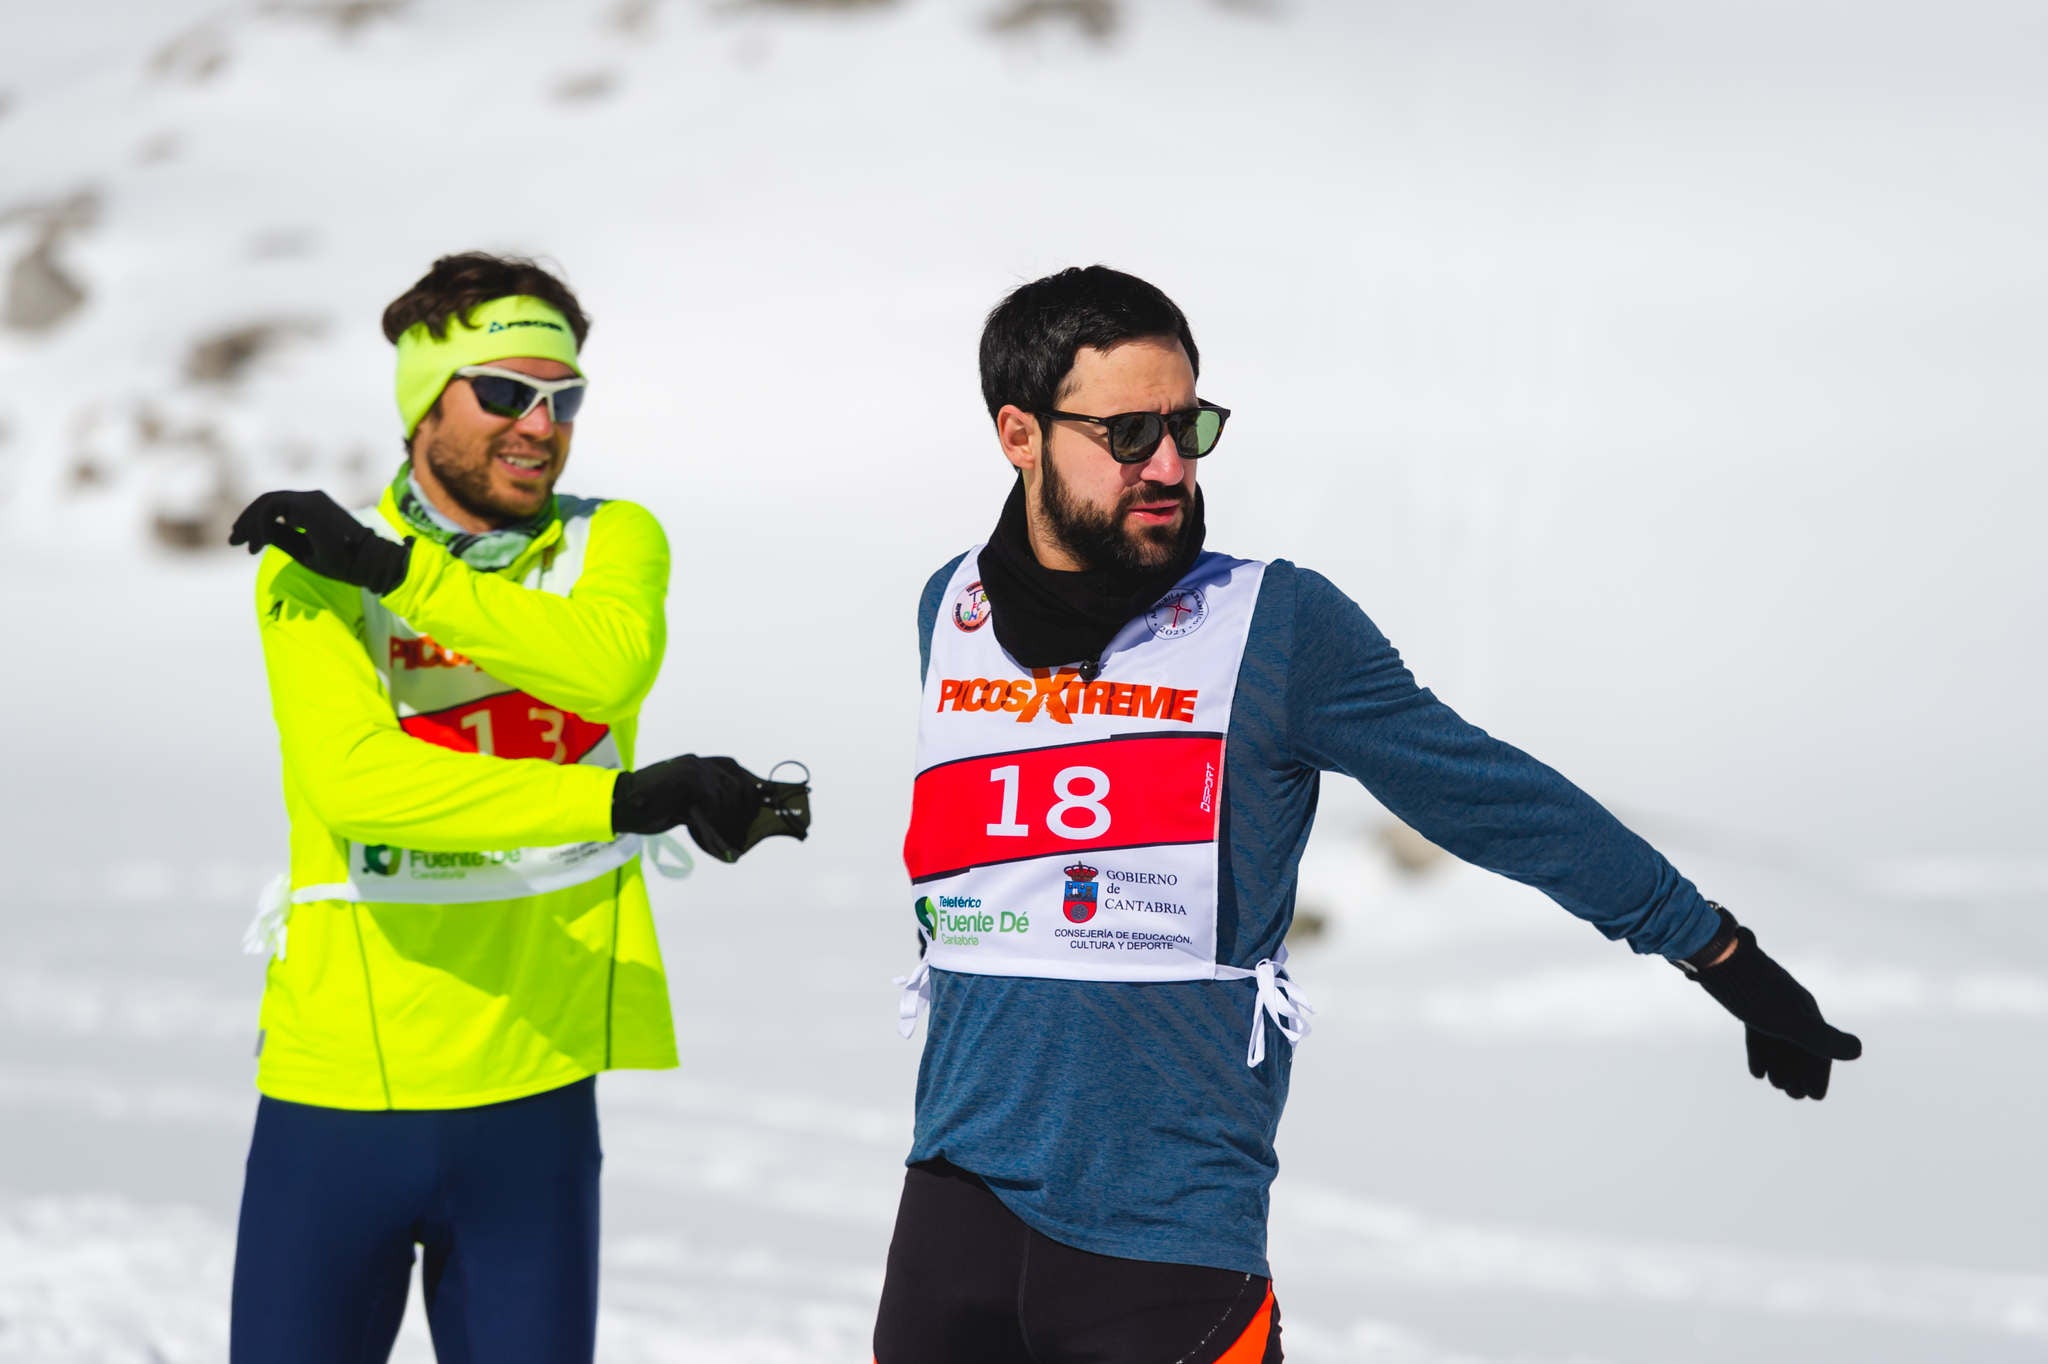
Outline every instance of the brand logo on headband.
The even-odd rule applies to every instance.
[[[560,324],[543,320],[516,320],[509,322],[493,320],[486,329],[487,334],[502,332],[518,328],[541,328],[559,331],[565,330]]]

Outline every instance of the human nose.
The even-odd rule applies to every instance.
[[[514,424],[514,430],[535,439],[545,439],[552,434],[555,424],[552,418],[551,407],[548,401],[544,400],[538,402]]]
[[[1139,468],[1139,474],[1145,481],[1173,487],[1183,481],[1186,471],[1186,463],[1171,432],[1166,430],[1148,459]]]

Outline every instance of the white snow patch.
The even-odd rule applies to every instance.
[[[1422,987],[1353,985],[1340,995],[1334,991],[1323,1001],[1393,1025],[1418,1025],[1473,1039],[1622,1039],[1723,1033],[1732,1025],[1727,1013],[1661,963],[1594,959],[1584,964],[1540,967],[1515,975]],[[2036,1024],[2048,1019],[2048,976],[2014,971],[1941,972],[1883,963],[1843,964],[1824,961],[1799,964],[1798,976],[1825,1004],[1829,1017],[1862,1026],[1897,1017],[1999,1020]]]
[[[165,976],[100,971],[0,968],[0,1021],[19,1032],[166,1041],[240,1038],[254,1040],[257,1023],[257,1000],[247,995],[231,996]]]
[[[256,1097],[253,1089],[239,1093],[225,1088],[157,1079],[144,1076],[53,1064],[41,1066],[0,1065],[0,1107],[72,1114],[98,1122],[123,1122],[146,1126],[167,1122],[204,1125],[226,1124],[246,1129],[253,1119]]]
[[[197,1364],[226,1356],[226,1310],[232,1263],[232,1237],[224,1226],[196,1210],[175,1206],[139,1206],[108,1197],[40,1198],[0,1208],[0,1361],[15,1364]]]
[[[2048,1341],[2048,1274],[1990,1272],[1939,1267],[1844,1263],[1781,1256],[1752,1250],[1604,1239],[1562,1232],[1475,1225],[1430,1218],[1409,1208],[1362,1198],[1334,1188],[1306,1188],[1296,1183],[1283,1210],[1287,1221],[1314,1234],[1318,1273],[1353,1271],[1383,1280],[1533,1292],[1554,1297],[1602,1299],[1617,1295],[1670,1305],[1740,1304],[1776,1314],[1860,1319],[1992,1332]]]
[[[2020,858],[1930,857],[1882,863],[1871,872],[1871,884],[1902,899],[1947,902],[1969,902],[2028,899],[2048,901],[2048,860]]]
[[[233,1257],[232,1228],[196,1210],[178,1206],[144,1206],[104,1197],[34,1199],[0,1207],[0,1364],[197,1364],[226,1354]],[[678,1239],[639,1237],[607,1248],[606,1280],[599,1324],[600,1358],[625,1364],[813,1364],[817,1360],[859,1358],[866,1346],[879,1279],[841,1266],[784,1261],[705,1248]],[[432,1360],[416,1272],[413,1292],[393,1360],[400,1364]]]

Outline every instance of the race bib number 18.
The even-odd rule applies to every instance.
[[[904,858],[912,882],[936,879],[977,867],[1050,855],[1211,841],[1215,837],[1224,745],[1221,733],[1135,736],[972,757],[936,766],[917,776]]]

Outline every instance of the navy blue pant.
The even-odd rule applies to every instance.
[[[424,1251],[422,1277],[431,1333],[440,1364],[573,1364],[593,1357],[598,1283],[600,1149],[593,1078],[563,1088],[496,1105],[448,1110],[357,1112],[261,1099],[246,1171],[234,1271],[231,1364],[383,1364],[401,1322],[416,1244]]]

